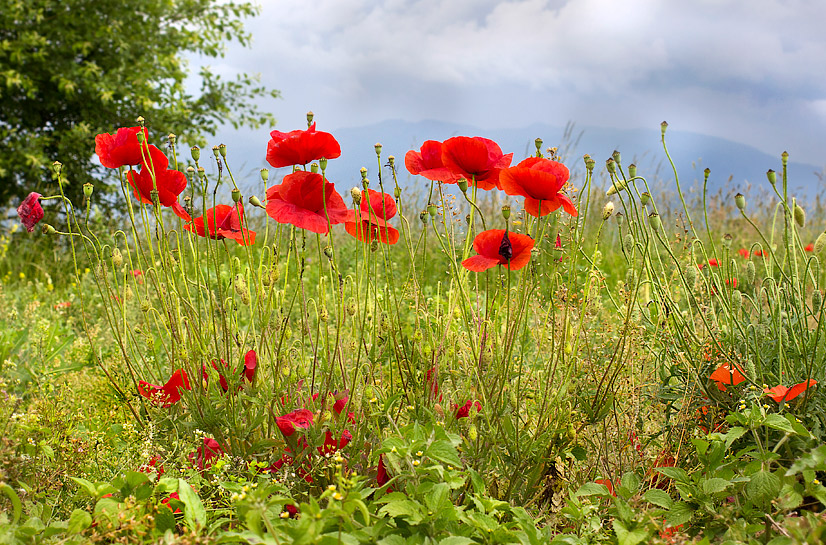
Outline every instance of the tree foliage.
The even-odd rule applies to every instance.
[[[146,117],[151,138],[163,140],[170,131],[186,143],[201,143],[204,135],[214,134],[220,124],[259,126],[274,121],[271,115],[258,110],[254,98],[278,95],[257,83],[257,75],[241,74],[234,79],[223,78],[206,66],[197,73],[200,87],[195,93],[190,65],[183,55],[217,58],[223,56],[225,44],[235,40],[247,47],[252,37],[243,30],[242,19],[256,15],[259,8],[248,2],[213,0],[0,0],[0,203],[51,182],[51,162],[61,160],[71,195],[79,196],[82,185],[101,172],[94,158],[94,134],[112,131],[119,126],[133,126],[138,115]]]

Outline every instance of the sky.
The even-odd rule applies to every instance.
[[[261,104],[278,118],[277,130],[286,131],[306,127],[305,112],[314,110],[319,130],[361,126],[393,118],[414,121],[433,119],[471,125],[485,129],[522,127],[535,123],[623,128],[656,128],[666,119],[672,129],[716,136],[747,144],[774,155],[787,149],[794,160],[826,167],[826,0],[260,0],[262,14],[244,24],[254,37],[251,49],[232,44],[223,58],[208,61],[216,72],[231,77],[238,72],[259,73],[264,84],[281,91],[282,97]]]

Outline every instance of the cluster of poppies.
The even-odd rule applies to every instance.
[[[728,387],[732,386],[736,386],[748,380],[738,365],[731,365],[727,363],[722,363],[708,378],[714,382],[720,391],[727,391]],[[817,381],[812,378],[789,387],[782,385],[778,385],[771,388],[765,386],[762,392],[777,403],[784,403],[796,398],[802,394],[811,387],[816,385]]]

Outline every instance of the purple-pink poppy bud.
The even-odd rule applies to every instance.
[[[29,232],[33,232],[35,225],[44,218],[44,212],[40,204],[39,199],[43,196],[38,193],[32,192],[26,197],[17,209],[18,214],[22,223]]]

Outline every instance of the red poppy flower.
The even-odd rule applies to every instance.
[[[717,383],[718,388],[722,391],[726,391],[726,385],[738,385],[747,379],[736,365],[733,369],[726,363],[724,363],[711,374],[709,378]]]
[[[763,251],[758,249],[753,252],[753,255],[756,256],[762,257],[763,255]]]
[[[117,129],[115,134],[102,133],[95,136],[95,152],[99,157],[101,164],[105,167],[114,169],[124,166],[142,164],[143,156],[147,151],[148,141],[148,134],[145,128],[137,127],[124,128]],[[141,153],[141,146],[136,136],[142,129],[144,134],[144,151]]]
[[[267,147],[266,159],[271,166],[278,168],[295,165],[304,165],[321,158],[332,159],[340,157],[341,153],[340,145],[330,133],[316,131],[314,122],[307,130],[296,130],[286,133],[275,130],[270,133],[271,139]]]
[[[531,253],[535,242],[530,236],[505,231],[501,229],[492,229],[479,233],[474,239],[474,249],[478,254],[463,261],[462,264],[466,269],[477,272],[483,271],[498,265],[504,265],[511,270],[518,270],[524,267],[530,261]]]
[[[39,200],[43,196],[38,193],[32,191],[22,202],[17,209],[20,220],[28,232],[33,232],[35,225],[42,220],[45,215]]]
[[[312,412],[306,409],[298,409],[286,415],[277,417],[276,419],[276,423],[279,429],[285,437],[291,437],[295,432],[296,428],[308,429],[312,424],[314,419],[314,416]]]
[[[256,232],[250,230],[243,225],[245,223],[243,205],[239,200],[237,206],[219,205],[208,209],[203,216],[195,218],[192,223],[184,226],[186,230],[197,233],[200,237],[208,237],[214,239],[232,239],[241,245],[254,244]],[[205,224],[210,234],[206,234]]]
[[[368,188],[367,192],[362,192],[361,204],[358,214],[354,214],[353,221],[345,222],[345,230],[359,240],[366,242],[377,240],[386,244],[396,244],[399,238],[399,232],[387,224],[387,220],[395,216],[397,211],[395,202],[391,195],[384,193],[383,198],[381,193]]]
[[[163,407],[168,407],[178,402],[181,398],[180,389],[191,390],[187,374],[184,370],[178,369],[172,375],[168,381],[162,386],[153,385],[145,381],[138,381],[138,392],[143,396],[157,403],[161,403]]]
[[[255,375],[257,364],[257,356],[254,350],[250,350],[245,356],[244,366],[240,370],[241,380],[245,379],[252,384]],[[226,378],[219,367],[217,362],[214,359],[211,363],[213,368],[219,372],[219,382],[221,387],[224,392],[228,392],[228,383]],[[202,367],[202,374],[204,381],[208,380],[207,368],[205,364]],[[225,360],[220,359],[222,369],[227,369],[229,366]],[[239,385],[240,390],[243,385]]]
[[[436,375],[436,367],[433,367],[427,370],[425,380],[425,390],[429,395],[431,400],[435,401],[438,399],[441,403],[443,396],[439,392],[439,388],[438,379]]]
[[[443,144],[439,141],[429,140],[424,142],[419,152],[412,150],[408,151],[405,157],[405,165],[408,171],[414,175],[420,175],[430,180],[436,181],[453,182],[457,181],[459,177],[449,170],[445,165],[443,161]]]
[[[459,407],[458,404],[454,404],[455,416],[458,419],[462,418],[466,418],[469,416],[471,408],[475,405],[477,411],[481,411],[482,407],[481,403],[477,400],[477,401],[468,400],[465,405]]]
[[[325,434],[325,439],[323,445],[317,448],[319,454],[323,455],[332,454],[339,450],[344,448],[352,439],[352,435],[346,428],[342,433],[340,439],[336,440],[332,434],[328,429]]]
[[[767,388],[763,390],[770,398],[779,403],[791,400],[797,397],[808,389],[809,387],[817,384],[817,380],[810,379],[808,380],[797,384],[789,388],[779,385],[771,389]]]
[[[379,455],[379,462],[377,468],[377,473],[376,480],[379,487],[385,486],[390,480],[389,476],[387,472],[386,467],[383,460],[383,455]],[[394,488],[389,487],[386,491],[388,493],[392,493]]]
[[[719,264],[716,258],[712,258],[708,260],[708,264],[713,267],[718,267],[719,265]]]
[[[71,302],[67,301],[63,301],[65,302],[60,302],[54,305],[54,308],[57,309],[68,308],[71,306]]]
[[[195,451],[189,454],[188,458],[190,462],[201,471],[210,468],[213,460],[224,454],[223,450],[219,444],[215,439],[204,437],[202,446],[198,447]]]
[[[170,504],[170,500],[176,500],[180,501],[180,497],[178,492],[171,492],[169,496],[161,500],[161,504],[165,506],[171,510],[173,510],[173,514],[177,514],[181,512],[180,508],[175,508],[174,511]]]
[[[156,455],[151,458],[149,462],[140,466],[137,471],[148,474],[154,473],[156,476],[156,478],[160,478],[165,472],[161,457],[158,455]]]
[[[531,157],[522,161],[516,166],[502,170],[499,176],[499,186],[506,194],[525,197],[524,207],[526,212],[536,217],[545,216],[561,207],[572,216],[577,216],[578,213],[571,199],[560,191],[569,178],[569,172],[566,166],[561,163],[543,158]]]
[[[804,250],[807,252],[813,252],[814,250],[814,245],[815,244],[811,243],[806,246],[805,246]]]
[[[292,504],[285,504],[283,508],[284,512],[288,513],[288,518],[297,518],[297,516],[299,512],[299,508],[296,506]]]
[[[131,171],[127,173],[127,179],[134,190],[135,197],[145,204],[152,204],[151,193],[157,185],[159,202],[162,206],[171,207],[174,213],[186,221],[190,221],[191,217],[186,212],[178,200],[179,195],[183,192],[187,184],[186,176],[182,172],[168,169],[169,162],[166,154],[155,146],[149,146],[149,156],[151,160],[142,164],[140,172]],[[153,183],[153,171],[156,175]]]
[[[443,143],[443,163],[458,179],[463,178],[467,180],[469,184],[475,183],[478,188],[487,190],[499,187],[499,178],[501,170],[510,166],[513,154],[503,155],[501,148],[494,141],[480,137],[459,137],[450,138]]]
[[[743,258],[748,259],[750,254],[749,255],[749,250],[744,248],[742,248],[738,250],[738,252]]]
[[[303,171],[298,171],[284,177],[282,184],[270,187],[267,192],[267,214],[277,222],[293,224],[297,227],[321,234],[329,233],[329,225],[353,221],[353,211],[348,209],[342,198],[335,190],[333,183],[325,182],[320,174]]]
[[[254,379],[256,373],[257,367],[257,353],[253,350],[249,350],[245,355],[244,367],[241,372],[248,382],[252,383]]]
[[[608,490],[609,494],[615,497],[616,497],[616,494],[611,480],[609,479],[598,479],[594,481],[597,484],[601,484],[605,486]]]

